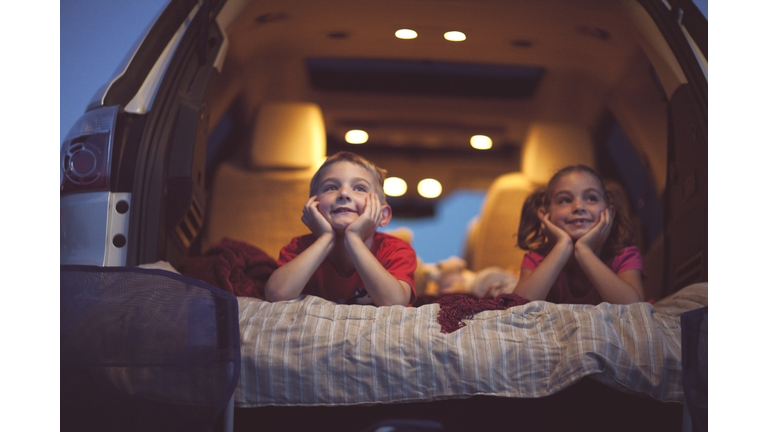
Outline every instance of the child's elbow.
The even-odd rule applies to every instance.
[[[380,302],[376,302],[376,306],[403,306],[407,307],[410,303],[412,290],[410,286],[407,282],[399,281],[398,279],[399,289],[392,289],[391,294],[380,300]]]
[[[374,304],[379,307],[386,306],[402,306],[407,307],[409,304],[408,300],[402,301],[397,300],[393,301],[388,301],[386,300],[379,303]]]
[[[296,299],[297,295],[291,296],[291,294],[285,290],[280,289],[279,285],[275,283],[270,284],[271,280],[266,283],[265,289],[265,297],[267,301],[272,302],[284,301]]]
[[[296,298],[297,296],[292,297],[284,294],[285,293],[275,293],[267,291],[265,293],[266,300],[270,302],[274,302],[292,300]]]

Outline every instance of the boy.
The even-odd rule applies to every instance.
[[[340,303],[373,304],[377,306],[410,305],[415,301],[414,274],[416,267],[416,254],[408,243],[393,236],[377,232],[377,228],[386,226],[393,215],[383,192],[383,183],[386,172],[358,155],[348,152],[340,152],[328,158],[313,176],[310,186],[310,197],[303,209],[302,222],[310,228],[312,234],[296,237],[280,251],[278,266],[265,286],[266,299],[270,301],[291,300],[302,294],[310,294]]]

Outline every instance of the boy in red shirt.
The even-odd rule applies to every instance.
[[[416,254],[408,243],[393,236],[377,232],[377,228],[386,226],[392,218],[391,206],[387,205],[383,185],[386,172],[358,155],[348,152],[340,152],[328,158],[313,176],[310,187],[310,197],[303,209],[302,222],[310,228],[312,234],[296,237],[279,252],[278,267],[268,281],[265,288],[266,298],[270,301],[291,300],[302,294],[315,295],[338,303],[351,304],[373,304],[377,306],[410,305],[415,301],[414,274],[416,267]]]

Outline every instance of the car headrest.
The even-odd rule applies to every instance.
[[[539,123],[531,126],[522,150],[522,172],[531,182],[542,185],[547,184],[552,175],[565,166],[582,164],[595,169],[595,159],[591,135],[587,128],[575,125],[554,123]]]
[[[291,102],[273,102],[263,104],[258,113],[254,134],[250,151],[250,158],[249,162],[251,168],[269,168],[300,169],[317,168],[324,160],[326,153],[326,136],[322,113],[319,106],[313,103]]]
[[[509,173],[497,177],[489,188],[476,226],[472,227],[467,241],[471,244],[468,258],[469,268],[476,271],[491,267],[509,268],[518,273],[525,252],[517,246],[517,236],[522,207],[525,200],[535,187],[525,176],[519,173]]]

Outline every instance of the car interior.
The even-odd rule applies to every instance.
[[[373,2],[311,2],[291,1],[228,2],[216,19],[226,35],[219,75],[215,73],[206,91],[204,106],[208,132],[204,176],[206,192],[176,223],[177,241],[197,255],[226,237],[253,244],[274,258],[291,237],[309,232],[299,219],[312,174],[327,156],[342,150],[358,153],[405,181],[408,190],[401,196],[387,198],[395,216],[417,218],[434,214],[435,201],[461,189],[488,191],[480,216],[469,226],[456,226],[466,238],[464,258],[474,272],[493,265],[518,270],[522,255],[515,238],[523,199],[562,166],[581,163],[594,167],[624,194],[633,214],[646,267],[646,297],[657,299],[672,289],[665,267],[664,217],[669,219],[670,100],[688,81],[656,25],[639,3],[630,1],[487,1],[467,2],[419,1]],[[706,247],[697,244],[697,256],[671,283],[676,286],[706,278]],[[437,179],[442,186],[441,198],[423,198],[415,186],[424,178]],[[344,135],[351,130],[365,130],[369,139],[363,144],[349,144]],[[469,142],[474,135],[484,135],[493,142],[490,149],[474,149]],[[706,194],[706,165],[697,164],[697,192]],[[417,37],[403,40],[395,35],[399,29],[411,29]],[[466,40],[450,41],[445,34],[461,31]]]

